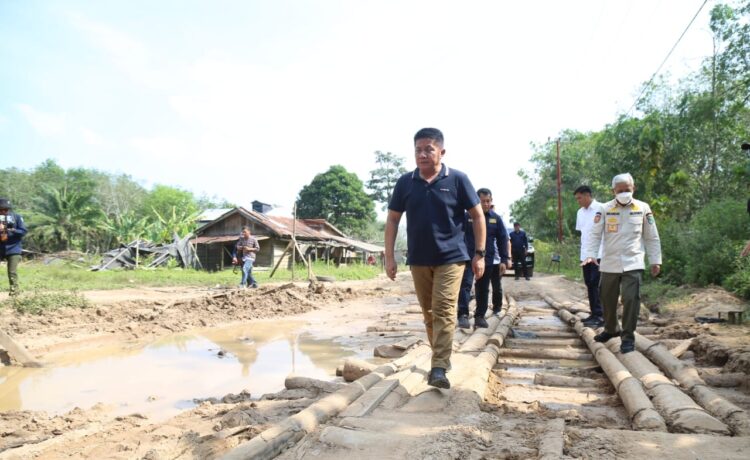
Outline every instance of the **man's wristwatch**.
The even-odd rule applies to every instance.
[[[482,249],[484,250],[477,250],[475,251],[475,255],[482,257],[486,257],[486,250]]]

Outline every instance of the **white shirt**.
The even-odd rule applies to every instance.
[[[588,208],[581,208],[577,211],[576,226],[576,230],[581,232],[581,239],[580,260],[582,261],[586,259],[585,251],[591,236],[591,232],[593,228],[596,215],[597,212],[602,213],[603,205],[594,199],[593,199]],[[596,259],[601,259],[602,255],[601,245]]]
[[[604,212],[594,223],[586,250],[586,257],[596,257],[597,249],[601,246],[602,252],[600,271],[606,273],[620,273],[633,270],[643,270],[645,261],[644,253],[648,252],[648,258],[651,265],[661,265],[662,260],[660,240],[653,214],[647,203],[634,199],[626,206],[621,206],[614,200],[603,204]]]

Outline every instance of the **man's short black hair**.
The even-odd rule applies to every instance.
[[[436,142],[438,145],[443,146],[444,140],[443,133],[439,129],[433,128],[422,128],[414,135],[414,140],[415,146],[418,139],[430,139]]]
[[[520,228],[521,224],[519,222],[516,222],[512,225],[516,226],[519,226]]]
[[[585,185],[581,185],[574,191],[574,195],[581,193],[582,194],[587,194],[591,195],[593,194],[592,190],[589,186]]]
[[[481,188],[477,190],[477,194],[479,195],[483,195],[487,196],[492,197],[492,192],[487,188]]]

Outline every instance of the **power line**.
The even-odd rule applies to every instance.
[[[673,46],[668,53],[657,69],[652,75],[646,84],[644,84],[639,94],[626,114],[629,115],[638,103],[648,87],[662,68],[687,32],[694,22],[702,10],[705,6],[709,0],[704,0],[704,1],[689,23]]]

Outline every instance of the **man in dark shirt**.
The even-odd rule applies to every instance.
[[[16,295],[19,291],[17,268],[21,259],[22,247],[21,241],[27,230],[20,215],[12,211],[12,206],[10,202],[7,198],[0,198],[0,261],[4,259],[7,263],[7,270],[9,282],[9,291],[10,295]]]
[[[464,240],[464,213],[468,210],[473,222],[475,240],[483,243],[476,250],[472,262],[473,272],[478,279],[483,276],[486,250],[483,244],[486,238],[484,216],[479,200],[473,186],[466,175],[443,164],[442,159],[445,154],[443,134],[438,130],[433,128],[424,128],[414,136],[415,154],[417,169],[401,176],[395,185],[390,203],[385,230],[385,262],[387,275],[394,281],[397,273],[397,264],[394,256],[395,242],[402,213],[407,215],[407,263],[410,267],[417,296],[422,309],[428,338],[433,352],[428,384],[440,388],[451,388],[445,371],[449,369],[456,321],[456,308],[458,293],[466,261],[471,259]]]
[[[260,249],[257,239],[251,236],[251,228],[245,225],[242,229],[241,236],[235,244],[232,254],[233,259],[232,262],[236,265],[241,265],[242,269],[242,278],[240,286],[245,289],[248,286],[254,288],[258,287],[257,283],[252,274],[253,265],[256,258],[256,254]]]
[[[510,233],[509,238],[510,238],[512,258],[515,276],[515,280],[519,280],[519,268],[522,268],[525,279],[529,280],[527,269],[526,257],[528,250],[528,241],[526,232],[521,229],[520,223],[516,222],[514,224],[514,231]]]
[[[474,328],[487,328],[488,324],[485,317],[488,308],[489,296],[489,287],[493,273],[488,271],[494,268],[495,251],[498,247],[501,262],[497,268],[501,277],[504,272],[508,260],[507,245],[507,231],[501,217],[492,210],[492,192],[486,188],[482,188],[477,191],[484,214],[486,225],[486,241],[485,245],[486,251],[485,263],[486,275],[476,280],[475,285],[476,307],[474,318]],[[471,265],[467,262],[459,294],[458,311],[458,328],[469,328],[469,307],[471,286],[474,279]],[[466,230],[465,237],[468,250],[472,254],[475,249],[475,242],[473,232],[468,230],[472,220],[467,213],[465,226]]]

